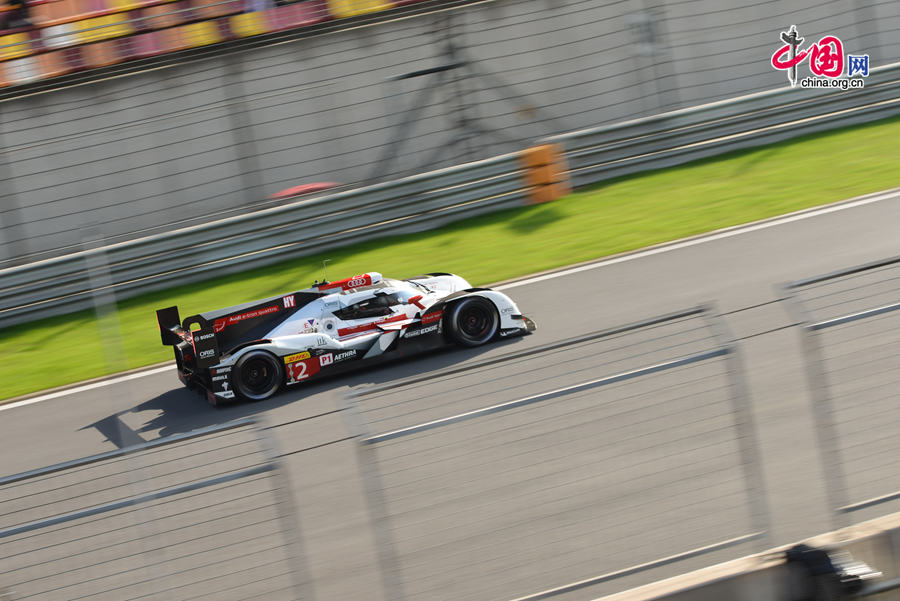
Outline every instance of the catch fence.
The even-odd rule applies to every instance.
[[[784,298],[800,327],[828,498],[837,527],[900,507],[900,471],[896,470],[900,446],[897,430],[900,420],[897,392],[900,383],[900,258],[893,258],[787,284],[783,288]]]
[[[305,576],[293,510],[267,435],[250,420],[240,420],[11,476],[0,479],[0,582],[9,599],[51,601],[147,599],[312,599],[310,586]]]
[[[702,307],[477,363],[358,392],[346,399],[345,414],[358,443],[358,451],[380,559],[386,599],[516,599],[520,601],[599,593],[623,585],[630,576],[692,558],[765,538],[768,526],[756,441],[737,350],[724,331],[724,322]]]

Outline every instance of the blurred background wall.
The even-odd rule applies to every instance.
[[[324,180],[349,185],[379,181],[521,149],[537,138],[785,86],[787,77],[769,66],[769,56],[781,45],[779,34],[794,23],[809,44],[828,34],[842,38],[845,53],[869,54],[871,68],[900,60],[900,4],[870,0],[853,2],[698,0],[493,0],[422,14],[353,25],[262,45],[203,54],[157,68],[43,92],[8,96],[0,105],[0,268],[80,250],[86,240],[102,239],[111,243],[261,208],[269,195],[291,186]]]

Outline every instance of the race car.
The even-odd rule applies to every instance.
[[[476,347],[495,339],[520,335],[533,331],[535,326],[506,294],[486,288],[475,288],[460,276],[447,273],[431,273],[401,280],[385,278],[375,271],[336,281],[315,282],[312,287],[237,306],[187,317],[181,322],[175,305],[156,312],[163,345],[173,345],[179,379],[187,386],[204,392],[213,405],[238,399],[260,401],[269,398],[286,385],[293,385],[387,358],[414,355],[424,350],[454,343],[466,347]]]

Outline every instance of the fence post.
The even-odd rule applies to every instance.
[[[837,431],[833,419],[833,408],[822,353],[822,349],[818,339],[819,333],[810,328],[811,321],[808,313],[789,285],[784,285],[779,288],[780,295],[793,322],[797,324],[800,330],[802,349],[805,359],[807,379],[810,390],[811,406],[826,488],[826,497],[830,505],[829,509],[832,514],[832,523],[835,530],[849,525],[849,519],[838,509],[847,505],[847,489]]]
[[[13,266],[26,263],[29,250],[29,241],[25,231],[26,223],[22,217],[21,203],[16,187],[13,169],[10,165],[10,156],[6,150],[6,143],[3,131],[5,123],[2,112],[0,110],[0,179],[3,183],[3,189],[0,195],[3,199],[2,206],[3,210],[0,221],[3,225],[0,229],[0,261],[9,263],[5,266]]]
[[[315,600],[315,591],[306,558],[302,535],[301,525],[297,507],[293,500],[287,471],[283,467],[277,442],[258,421],[254,421],[254,426],[261,449],[268,462],[275,467],[266,474],[272,485],[279,520],[282,526],[286,550],[286,560],[292,568],[291,577],[296,598],[311,601]]]
[[[726,350],[725,358],[730,401],[733,409],[734,425],[738,435],[738,444],[751,512],[751,519],[753,530],[762,533],[757,547],[761,550],[772,547],[770,523],[770,516],[764,479],[762,474],[759,441],[753,413],[752,400],[746,383],[744,366],[736,340],[723,316],[715,310],[714,306],[707,305],[703,314],[715,340]]]
[[[362,417],[358,406],[357,393],[351,391],[341,397],[340,404],[341,414],[350,433],[353,437],[363,483],[365,500],[370,516],[385,601],[402,601],[406,599],[398,556],[396,552],[392,532],[392,527],[384,496],[384,488],[378,466],[376,451],[373,444],[367,441],[370,432]]]

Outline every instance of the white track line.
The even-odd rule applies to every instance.
[[[175,369],[174,364],[148,370],[121,376],[115,377],[105,380],[84,385],[65,389],[39,396],[34,397],[11,403],[0,405],[0,411],[11,409],[86,391],[120,383],[136,379],[147,376],[154,375]]]
[[[676,250],[769,228],[806,219],[895,198],[900,198],[900,188],[886,192],[842,202],[817,209],[807,210],[760,222],[716,231],[679,242],[670,243],[608,259],[525,279],[494,287],[494,289],[501,291],[578,273]]]
[[[494,289],[502,291],[604,267],[736,236],[806,219],[891,199],[900,198],[900,188],[841,202],[816,209],[810,209],[747,225],[733,227],[681,241],[630,253],[624,255],[537,276],[494,287]],[[61,397],[165,372],[175,368],[171,365],[117,377],[81,386],[73,387],[7,404],[0,406],[0,411],[12,409]]]

